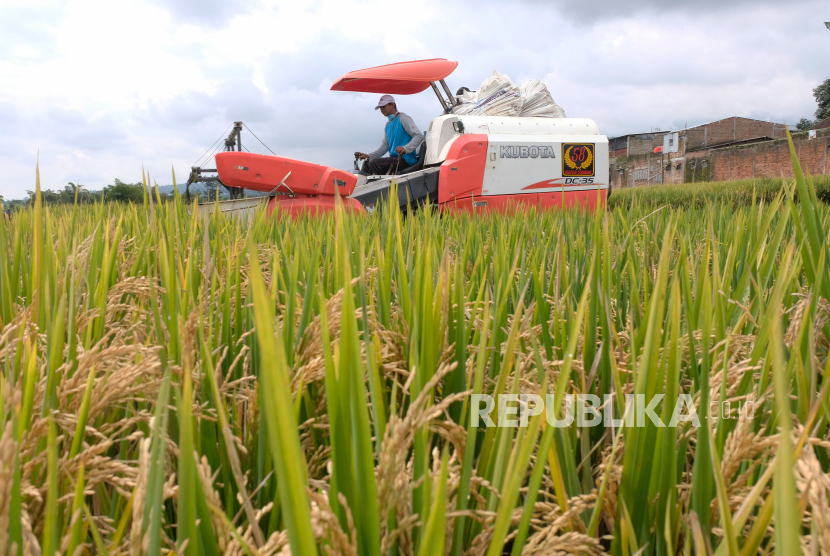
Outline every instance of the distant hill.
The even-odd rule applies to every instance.
[[[169,193],[173,191],[174,187],[171,183],[170,185],[159,185],[158,188],[160,193]],[[182,183],[178,185],[178,189],[180,193],[184,193],[186,189],[186,184]]]

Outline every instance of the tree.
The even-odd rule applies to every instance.
[[[7,200],[9,201],[4,200],[3,205],[4,211],[11,212],[25,208],[28,201],[20,199],[13,200]]]
[[[126,183],[116,178],[114,184],[106,186],[100,191],[89,191],[83,185],[70,182],[62,189],[55,191],[48,189],[42,189],[41,196],[43,204],[74,204],[76,200],[80,204],[85,204],[103,201],[142,204],[144,200],[144,187],[141,182],[133,183]],[[6,202],[6,206],[18,206],[33,205],[35,200],[35,191],[27,191],[28,198],[20,200],[14,200]],[[162,200],[173,200],[173,193],[161,195]],[[154,195],[153,199],[155,200],[155,191],[152,187],[150,193]]]
[[[217,198],[217,194],[220,201],[228,199],[228,195],[225,189],[220,184],[218,181],[213,181],[209,182],[204,182],[199,185],[201,186],[195,189],[200,203],[209,202],[214,202]]]
[[[65,195],[67,198],[65,202],[70,203],[74,203],[77,196],[77,202],[80,204],[93,202],[93,193],[89,192],[83,184],[77,184],[70,182],[64,188]]]
[[[808,130],[815,125],[815,121],[805,118],[801,118],[801,120],[796,124],[796,128],[800,131]]]
[[[143,203],[144,197],[144,187],[142,183],[135,183],[133,184],[125,183],[118,179],[115,179],[115,184],[106,187],[103,191],[105,200],[110,202],[114,201],[119,202],[130,202],[138,204]],[[150,192],[154,194],[154,190]]]
[[[44,204],[65,204],[67,195],[64,195],[64,191],[54,191],[50,189],[41,189],[41,199]],[[36,196],[36,192],[28,190],[26,192],[29,196],[27,203],[33,206]]]
[[[812,91],[818,105],[818,109],[815,113],[815,117],[820,121],[826,118],[830,117],[830,77]]]

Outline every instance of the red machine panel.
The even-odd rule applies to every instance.
[[[464,198],[451,200],[442,206],[442,210],[449,211],[461,211],[465,212],[488,211],[509,212],[520,209],[526,209],[538,205],[538,195],[534,193],[526,194],[506,195],[469,196]]]
[[[331,90],[363,92],[390,94],[414,94],[425,90],[430,87],[430,82],[440,81],[452,73],[459,63],[440,58],[396,63],[349,72],[333,83]]]
[[[481,194],[488,148],[488,136],[484,134],[465,134],[458,137],[451,145],[446,160],[442,163],[439,177],[438,198],[439,205],[452,200]]]
[[[599,207],[604,207],[607,196],[608,189],[595,189],[593,190],[565,191],[563,196],[563,192],[554,192],[538,193],[539,203],[540,208],[546,209],[581,206],[589,210],[593,210]]]
[[[215,158],[220,181],[225,185],[264,192],[271,192],[285,179],[285,184],[289,188],[281,187],[279,191],[284,192],[290,190],[297,194],[334,195],[349,196],[356,186],[356,176],[346,171],[320,165],[282,157],[239,152],[223,152],[217,154]]]
[[[530,208],[536,206],[541,210],[561,208],[583,207],[592,210],[605,205],[607,190],[603,189],[598,192],[594,190],[555,192],[515,194],[516,195],[493,195],[468,197],[452,200],[442,205],[442,210],[449,211],[486,211],[509,212]]]
[[[306,215],[314,216],[320,214],[331,213],[335,211],[336,201],[336,196],[326,195],[328,196],[306,196],[294,198],[273,198],[268,202],[267,213],[270,216],[275,212],[280,215],[284,215],[295,217]],[[356,199],[348,198],[341,198],[343,206],[345,212],[360,213],[367,214],[366,210]]]

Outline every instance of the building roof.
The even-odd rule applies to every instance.
[[[813,126],[808,129],[813,130],[817,130],[826,128],[830,127],[830,117],[828,117],[818,122]]]
[[[724,143],[718,143],[705,148],[712,149],[718,149],[730,147],[738,145],[750,144],[755,143],[773,141],[774,139],[768,136],[761,136],[757,137],[746,139],[732,141]],[[696,150],[701,150],[699,149],[693,149]]]
[[[632,133],[608,138],[611,139],[619,139],[629,137],[635,137],[639,139],[652,139],[657,135],[664,135],[669,133],[673,133],[699,129],[710,125],[736,119],[759,122],[788,128],[791,131],[795,131],[796,127],[791,125],[783,124],[764,120],[760,120],[738,116],[734,116],[710,122],[680,129],[656,131],[652,131],[647,133]],[[830,127],[830,118],[818,122],[817,126],[811,129],[820,129],[824,127]]]
[[[748,118],[739,116],[733,116],[702,124],[686,128],[687,129],[695,129],[704,127],[710,125],[723,122],[730,120],[739,119],[764,123],[769,124],[773,124],[777,126],[787,127],[789,129],[794,130],[795,126],[788,125],[765,120],[760,120],[752,118]]]
[[[619,139],[631,137],[634,137],[638,139],[653,139],[655,135],[661,135],[670,132],[662,131],[654,131],[646,133],[631,133],[618,136],[613,136],[608,139]]]

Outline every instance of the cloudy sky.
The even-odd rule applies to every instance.
[[[531,78],[542,79],[569,116],[593,118],[607,136],[689,126],[735,115],[791,123],[816,111],[811,89],[830,76],[830,33],[821,22],[830,20],[830,4],[825,0],[691,0],[687,2],[606,0],[419,0],[415,2],[332,0],[1,0],[0,5],[0,196],[18,199],[34,186],[38,152],[43,188],[62,188],[69,180],[97,190],[116,179],[140,181],[142,165],[161,184],[171,183],[171,167],[182,182],[191,166],[234,120],[242,120],[277,154],[349,169],[354,150],[368,151],[379,145],[384,121],[373,108],[377,96],[329,91],[332,81],[351,70],[405,60],[445,57],[461,64],[447,82],[453,90],[465,84],[473,90],[496,69],[519,83]],[[423,127],[441,110],[430,90],[399,100],[399,107]],[[245,131],[242,142],[254,152],[268,152]]]

